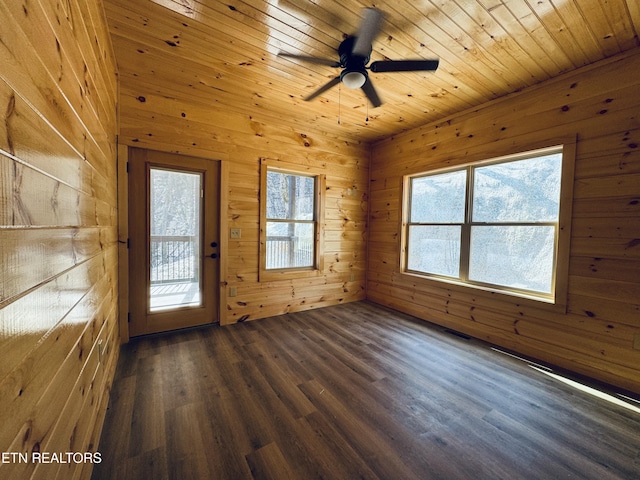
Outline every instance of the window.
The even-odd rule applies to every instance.
[[[270,167],[265,159],[262,166],[261,211],[261,240],[260,244],[261,280],[270,280],[315,275],[321,271],[321,246],[319,241],[322,233],[322,222],[324,183],[324,176],[298,172],[285,169]]]
[[[555,302],[557,294],[558,264],[560,240],[561,192],[563,185],[563,147],[554,147],[449,170],[406,177],[407,197],[403,237],[405,242],[403,271],[455,283],[462,283],[480,288]],[[573,182],[569,177],[564,186]]]

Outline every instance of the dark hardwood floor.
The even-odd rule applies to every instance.
[[[122,350],[99,449],[103,462],[94,466],[93,479],[351,479],[640,479],[640,414],[580,392],[530,368],[526,363],[492,350],[485,344],[446,333],[443,329],[364,301],[225,327],[209,327],[131,340]]]

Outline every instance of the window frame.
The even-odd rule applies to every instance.
[[[406,276],[449,285],[455,288],[461,287],[468,292],[470,288],[482,295],[487,294],[494,298],[513,299],[536,306],[544,305],[566,312],[570,237],[572,210],[575,155],[575,139],[566,139],[566,141],[548,146],[533,148],[515,153],[442,168],[437,168],[406,175],[402,179],[402,205],[399,265],[401,273]],[[562,156],[558,218],[556,222],[472,222],[472,216],[474,173],[477,168],[528,159],[559,152]],[[431,223],[430,225],[461,225],[460,254],[460,269],[458,277],[453,277],[408,269],[409,257],[409,228],[414,225],[429,224],[425,222],[410,222],[411,214],[411,183],[412,179],[452,172],[466,170],[465,202],[464,223]],[[546,226],[555,225],[553,270],[551,290],[550,294],[539,293],[529,290],[515,288],[479,281],[469,280],[471,230],[473,226],[517,226],[537,225]]]
[[[263,158],[260,165],[260,230],[259,253],[259,281],[272,281],[314,277],[322,275],[324,268],[323,242],[324,236],[324,210],[326,183],[326,174],[301,168],[299,165],[289,164],[280,161]],[[314,179],[315,185],[314,212],[314,219],[301,221],[287,220],[287,222],[313,224],[314,251],[313,258],[313,265],[309,266],[266,269],[267,243],[267,223],[271,220],[267,219],[267,172],[275,172],[297,176],[310,177]]]

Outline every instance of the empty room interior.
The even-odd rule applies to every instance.
[[[640,470],[640,4],[634,0],[115,0],[0,0],[0,478],[5,479],[554,479],[639,479]]]

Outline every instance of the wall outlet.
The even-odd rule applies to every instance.
[[[237,228],[231,228],[230,231],[230,238],[233,239],[240,239],[241,237],[241,229]]]
[[[229,297],[236,297],[237,295],[237,287],[230,287],[229,290]]]

